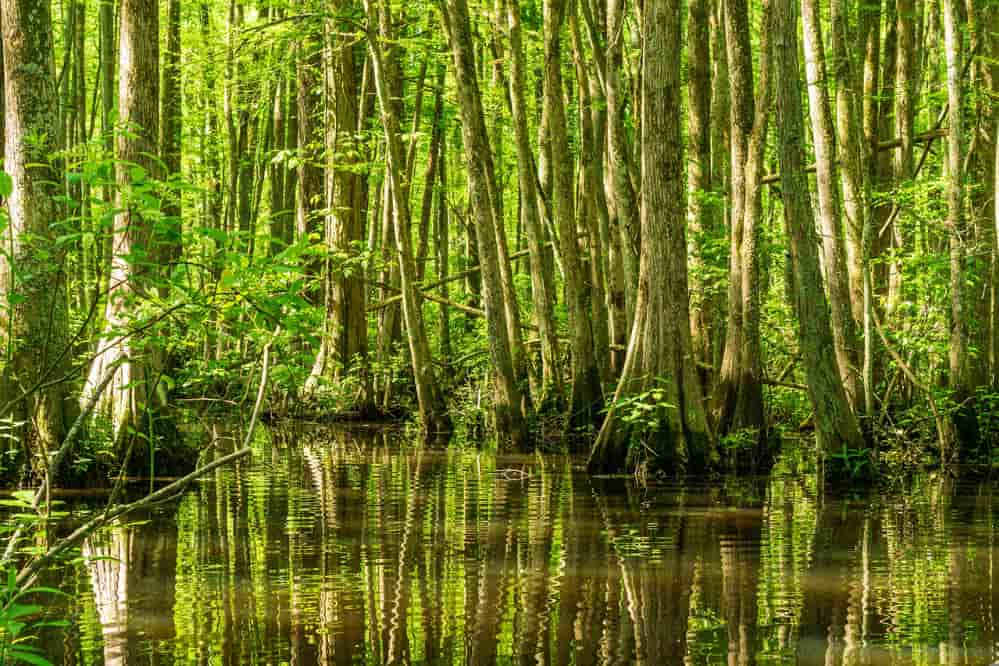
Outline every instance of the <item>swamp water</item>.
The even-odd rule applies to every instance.
[[[769,478],[641,488],[628,479],[589,478],[570,457],[496,454],[458,443],[445,450],[419,448],[399,432],[326,430],[260,432],[253,457],[209,477],[176,501],[90,538],[82,549],[90,563],[67,569],[62,585],[70,594],[71,628],[45,638],[44,646],[56,663],[77,664],[733,664],[990,664],[999,653],[999,549],[996,526],[999,493],[994,483],[966,485],[924,479],[903,495],[866,495],[844,500],[823,497],[813,478],[786,459]]]

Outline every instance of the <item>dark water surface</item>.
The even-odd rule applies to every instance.
[[[999,653],[999,583],[995,486],[922,480],[905,494],[838,500],[824,497],[811,476],[784,468],[766,479],[640,488],[625,479],[590,479],[568,457],[495,454],[457,443],[447,450],[420,449],[399,433],[318,431],[260,433],[253,459],[221,471],[139,523],[121,524],[89,540],[83,549],[90,562],[67,574],[75,627],[48,645],[59,662],[74,664],[733,664],[989,664]]]

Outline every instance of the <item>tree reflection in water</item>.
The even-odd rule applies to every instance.
[[[60,644],[65,663],[518,664],[940,664],[989,663],[996,640],[995,501],[991,488],[918,479],[904,494],[842,500],[824,496],[811,477],[779,468],[767,479],[639,488],[630,479],[588,478],[568,458],[498,454],[455,442],[448,449],[422,448],[392,431],[315,431],[262,433],[253,460],[223,471],[137,524],[117,525],[84,544],[85,568],[66,574],[88,579],[72,609],[78,622]]]

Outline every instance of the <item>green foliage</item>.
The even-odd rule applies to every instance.
[[[20,588],[16,582],[16,572],[12,569],[8,568],[0,571],[3,582],[0,586],[0,663],[7,664],[23,663],[38,666],[51,666],[51,662],[45,657],[42,649],[34,644],[38,638],[36,631],[46,627],[68,627],[68,622],[61,620],[44,620],[44,605],[29,602],[43,595],[64,596],[62,592],[53,588],[43,587]]]

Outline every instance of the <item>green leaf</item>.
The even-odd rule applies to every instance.
[[[32,652],[27,651],[23,648],[12,648],[9,654],[13,659],[38,666],[53,666],[52,662],[40,655]]]
[[[10,175],[5,172],[0,172],[0,196],[8,197],[12,194],[13,186],[13,181]]]

